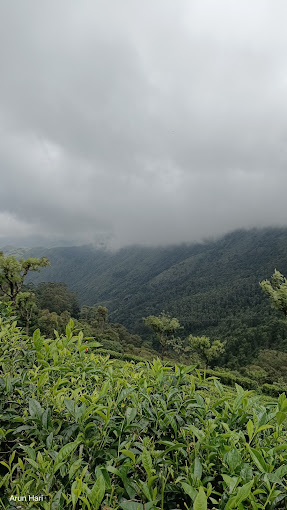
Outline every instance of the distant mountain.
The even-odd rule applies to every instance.
[[[31,279],[35,284],[42,281],[64,281],[70,289],[77,292],[81,304],[94,305],[102,304],[108,307],[111,321],[124,323],[130,331],[145,335],[150,334],[142,322],[142,317],[166,311],[177,317],[184,327],[182,334],[206,334],[214,338],[228,339],[227,356],[231,367],[240,356],[242,362],[250,360],[259,348],[275,348],[287,351],[286,327],[280,320],[280,313],[272,309],[268,300],[263,294],[259,286],[260,281],[271,276],[275,268],[287,275],[287,229],[269,229],[236,231],[227,235],[216,241],[198,244],[151,248],[135,246],[123,248],[116,252],[85,246],[53,248],[35,248],[25,251],[25,256],[47,256],[51,262],[50,266],[33,275]]]
[[[26,253],[29,252],[30,248],[26,247],[17,247],[9,245],[5,245],[7,246],[0,246],[0,251],[2,251],[3,252],[5,256],[13,256],[17,258],[17,259],[26,257]]]
[[[68,239],[70,240],[56,238],[52,237],[46,237],[39,235],[35,236],[26,236],[21,238],[11,237],[0,237],[0,246],[4,247],[7,249],[14,248],[14,250],[16,246],[26,247],[31,249],[39,247],[49,248],[62,247],[69,247],[80,246],[84,243],[79,241]],[[102,232],[97,232],[94,236],[93,241],[90,243],[94,246],[101,249],[106,249],[110,245],[111,239],[110,234]]]

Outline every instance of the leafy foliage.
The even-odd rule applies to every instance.
[[[224,344],[218,340],[211,342],[209,337],[204,336],[200,337],[196,337],[190,334],[189,339],[190,347],[191,351],[195,351],[199,353],[202,357],[205,363],[206,369],[211,362],[215,362],[225,351]]]
[[[35,294],[31,292],[20,292],[17,294],[16,301],[16,307],[19,311],[26,325],[26,333],[28,336],[29,332],[29,326],[33,313],[35,313],[37,306],[35,302]]]
[[[179,321],[175,318],[171,318],[167,313],[162,312],[158,317],[152,315],[146,318],[143,318],[144,323],[152,329],[157,336],[160,346],[162,359],[164,356],[168,343],[172,343],[173,337],[171,337],[180,327]]]
[[[171,510],[175,508],[190,509],[284,509],[286,504],[287,472],[287,436],[286,432],[287,400],[284,392],[278,399],[264,404],[257,394],[236,384],[236,396],[228,394],[215,378],[212,393],[201,389],[202,375],[191,366],[178,365],[168,366],[157,359],[150,362],[120,362],[98,354],[98,345],[93,340],[86,343],[82,333],[74,331],[73,320],[66,327],[65,334],[55,333],[54,338],[44,338],[37,329],[31,337],[24,336],[14,320],[11,308],[1,305],[0,332],[0,472],[0,499],[3,509],[16,509],[17,503],[9,499],[12,494],[43,494],[44,500],[41,504],[42,510],[69,509],[128,509]],[[26,502],[27,508],[35,508],[35,502]]]
[[[262,289],[270,298],[274,307],[284,313],[285,317],[287,316],[287,280],[280,272],[275,269],[274,273],[271,279],[271,283],[269,280],[265,280],[260,283]]]
[[[18,260],[12,256],[4,256],[3,252],[0,252],[0,291],[11,300],[15,306],[17,296],[20,293],[24,283],[25,278],[30,271],[39,271],[43,267],[49,265],[49,261],[45,256],[40,259],[30,257],[25,260],[22,259]]]

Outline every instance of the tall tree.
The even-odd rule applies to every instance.
[[[108,310],[107,308],[102,306],[98,306],[96,312],[96,316],[98,324],[99,329],[102,334],[108,319]]]
[[[210,338],[205,336],[197,337],[190,334],[189,338],[190,347],[191,351],[197,352],[203,360],[205,364],[205,368],[208,368],[209,364],[213,362],[219,358],[223,354],[225,350],[224,343],[218,340],[211,342]]]
[[[22,259],[18,260],[12,256],[4,256],[3,252],[0,252],[0,289],[4,295],[8,297],[12,301],[12,305],[15,306],[17,297],[23,286],[25,278],[29,271],[40,271],[41,268],[49,265],[49,261],[46,257],[38,258],[29,258],[25,260]]]
[[[147,318],[143,318],[144,323],[152,329],[156,335],[159,341],[161,349],[161,357],[163,360],[164,354],[165,356],[167,346],[169,341],[176,330],[180,329],[180,324],[177,318],[170,318],[169,314],[163,312],[158,316],[148,316]]]
[[[279,271],[275,269],[270,282],[269,280],[265,280],[260,283],[261,288],[265,294],[269,296],[274,307],[284,313],[285,317],[287,317],[287,280]]]
[[[31,292],[19,292],[16,298],[16,305],[20,313],[26,324],[26,331],[27,337],[29,334],[29,327],[32,315],[37,309],[37,306],[35,302],[35,294]]]

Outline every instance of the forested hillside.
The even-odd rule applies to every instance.
[[[213,339],[218,338],[228,341],[225,355],[220,362],[236,367],[240,358],[240,364],[250,362],[259,348],[275,349],[287,352],[286,328],[279,313],[272,309],[269,302],[260,289],[259,282],[271,276],[275,268],[287,275],[287,228],[241,231],[233,232],[216,241],[198,244],[151,248],[141,247],[128,247],[115,252],[96,250],[91,246],[57,248],[49,249],[40,248],[25,251],[27,256],[47,256],[51,264],[38,274],[34,274],[31,278],[34,283],[53,281],[63,281],[77,294],[81,305],[102,305],[108,307],[110,320],[124,324],[130,331],[148,338],[151,332],[143,325],[142,317],[152,314],[158,315],[163,310],[178,318],[184,329],[181,335],[194,334],[206,334]]]
[[[0,475],[0,498],[3,508],[14,510],[20,501],[35,509],[35,501],[45,510],[61,509],[158,510],[179,508],[196,510],[248,508],[272,510],[286,508],[286,446],[287,388],[286,353],[275,350],[261,350],[257,359],[255,350],[250,358],[251,364],[244,366],[237,352],[232,350],[232,343],[192,334],[187,337],[178,319],[164,312],[143,318],[142,323],[153,332],[155,343],[150,345],[139,336],[130,334],[123,325],[109,322],[108,309],[103,306],[79,306],[76,294],[63,282],[26,283],[27,275],[45,269],[50,263],[48,258],[6,256],[0,251]],[[287,315],[287,278],[276,270],[269,281],[262,281],[259,286],[282,315]],[[215,366],[227,346],[238,370],[232,371]],[[151,280],[169,283],[172,292],[172,278],[163,278],[163,272]]]

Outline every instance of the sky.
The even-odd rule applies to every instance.
[[[286,0],[216,0],[62,0],[26,0],[22,2],[0,2],[0,245],[9,239],[20,245],[33,238],[83,244],[105,239],[115,248],[132,244],[159,245],[198,241],[240,228],[287,226],[287,5]]]

